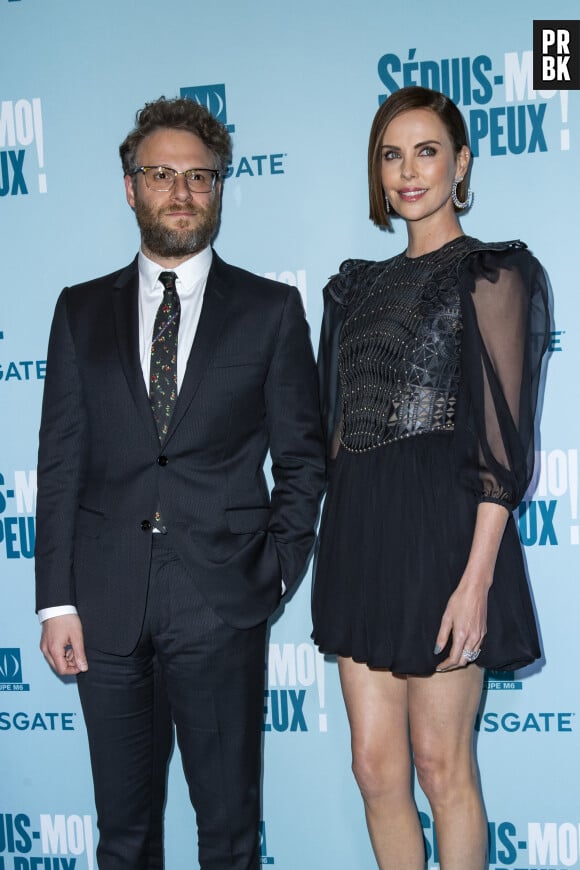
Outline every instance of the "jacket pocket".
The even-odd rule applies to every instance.
[[[219,356],[214,357],[209,368],[221,368],[238,367],[263,365],[263,359],[259,357],[250,357],[246,354],[241,355]]]
[[[100,512],[79,506],[77,514],[75,532],[86,537],[95,538],[99,538],[102,532],[105,516]]]
[[[269,506],[264,507],[242,508],[234,508],[226,509],[226,516],[229,529],[232,534],[244,534],[267,530],[271,511]]]

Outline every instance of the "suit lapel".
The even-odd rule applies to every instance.
[[[156,444],[159,444],[155,422],[143,377],[139,352],[139,316],[138,293],[139,283],[137,261],[137,257],[130,266],[122,272],[113,287],[113,306],[117,343],[122,366],[133,400],[145,424]]]
[[[228,305],[228,286],[222,274],[222,264],[214,251],[212,264],[208,277],[199,321],[182,384],[167,434],[166,441],[170,439],[193,400],[216,345],[227,315]]]

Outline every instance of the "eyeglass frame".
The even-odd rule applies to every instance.
[[[214,191],[217,183],[221,178],[222,174],[220,170],[200,167],[193,167],[189,169],[181,171],[176,170],[172,167],[161,164],[157,165],[148,165],[137,167],[127,174],[134,178],[140,172],[143,174],[147,188],[155,192],[168,192],[174,189],[178,175],[183,175],[188,190],[192,193],[210,193]],[[173,181],[169,187],[164,190],[162,190],[149,187],[147,180],[147,170],[163,169],[173,173]],[[206,191],[198,191],[192,190],[187,179],[187,174],[197,171],[212,173],[212,185],[210,189]]]

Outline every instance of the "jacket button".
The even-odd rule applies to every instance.
[[[149,531],[151,528],[151,522],[148,520],[143,520],[141,523],[141,529],[144,531]]]
[[[157,462],[160,466],[164,467],[167,465],[168,461],[168,457],[164,455],[162,455],[158,457]]]

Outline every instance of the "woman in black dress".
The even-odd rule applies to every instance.
[[[369,138],[370,218],[379,226],[390,227],[389,212],[405,221],[409,241],[404,253],[382,262],[347,260],[326,288],[320,352],[322,399],[327,428],[330,473],[317,557],[313,598],[314,637],[322,652],[338,655],[341,682],[351,729],[354,773],[361,791],[373,847],[380,870],[422,870],[425,860],[422,831],[411,789],[412,764],[433,811],[442,870],[482,870],[486,864],[487,829],[473,748],[473,733],[485,668],[512,669],[527,665],[541,654],[516,526],[511,513],[524,495],[532,474],[534,419],[541,362],[550,333],[544,271],[521,242],[486,244],[463,234],[457,215],[472,198],[466,182],[471,156],[461,113],[446,96],[417,86],[394,92],[378,109]]]

